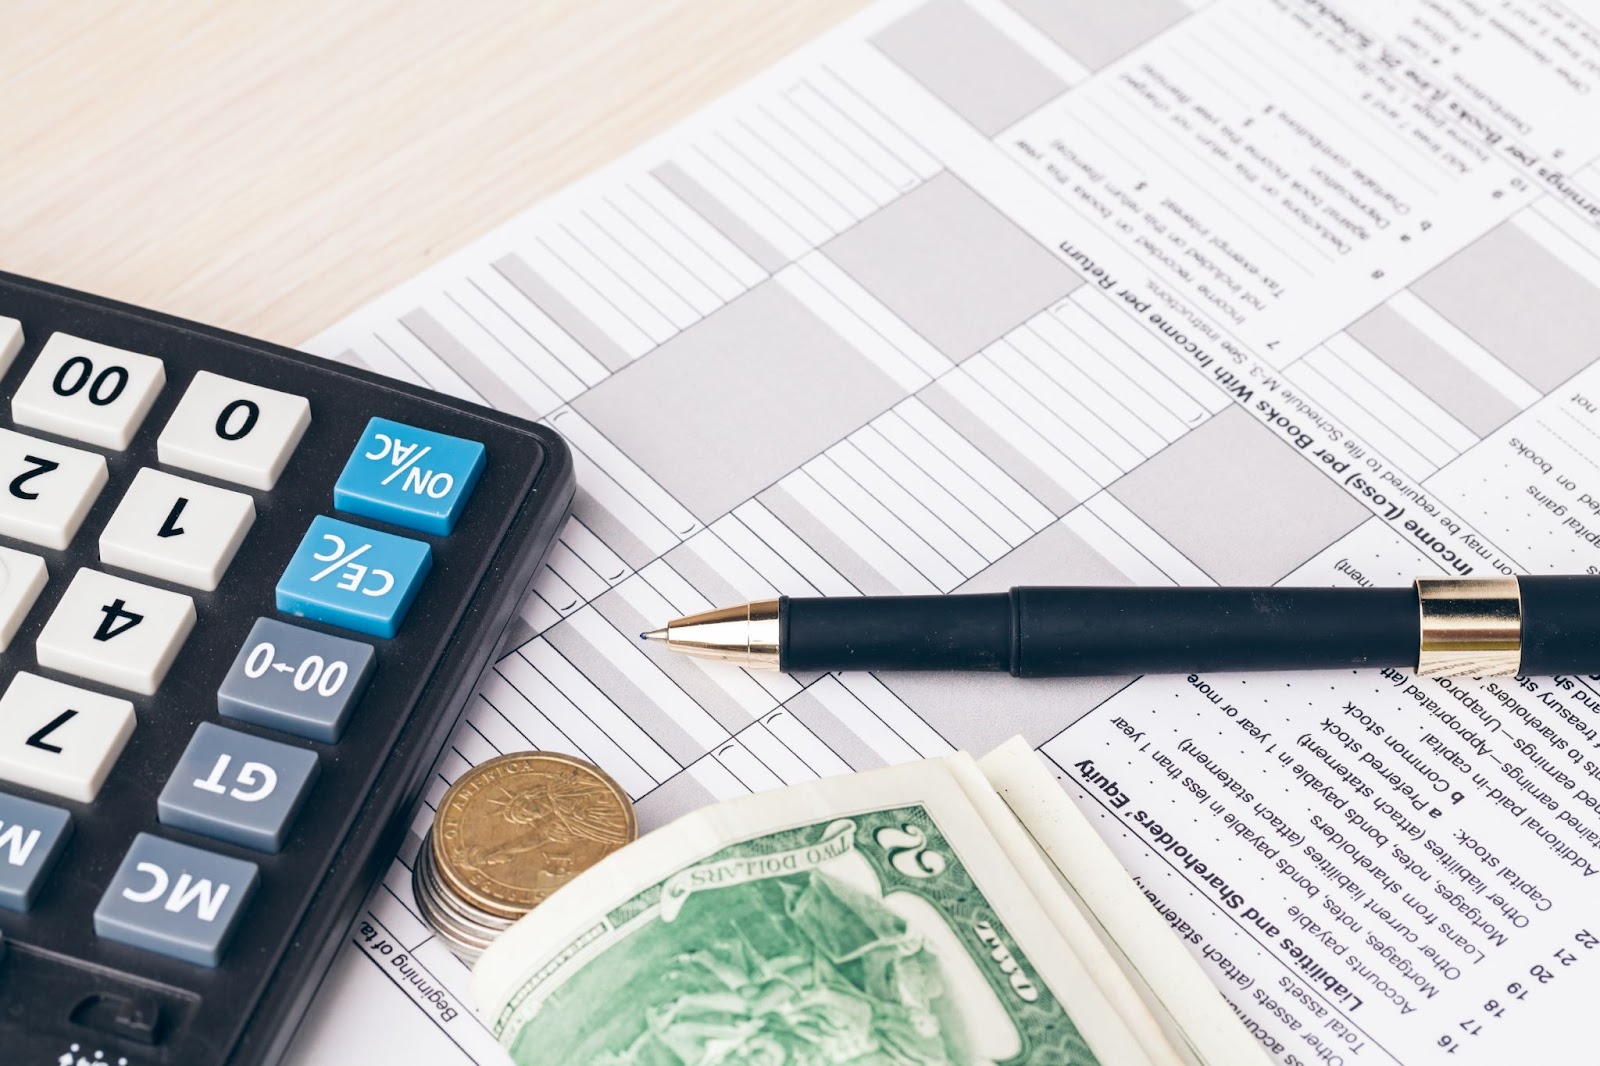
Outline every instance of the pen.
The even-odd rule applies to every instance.
[[[852,670],[943,670],[1006,671],[1019,678],[1222,671],[1405,667],[1425,676],[1486,676],[1582,674],[1600,673],[1600,576],[1523,576],[1467,579],[1421,578],[1403,588],[1016,587],[1007,592],[938,596],[780,597],[680,618],[640,637],[689,655],[798,673]]]

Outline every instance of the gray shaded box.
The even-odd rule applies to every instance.
[[[475,353],[432,315],[420,307],[400,316],[400,323],[467,383],[482,400],[501,410],[532,420],[541,416],[516,391],[512,389]]]
[[[705,524],[713,521],[906,396],[901,388],[779,284],[765,281],[574,400],[573,407]]]
[[[1380,305],[1347,328],[1346,332],[1406,380],[1480,437],[1488,435],[1518,412],[1517,405],[1490,385],[1449,352],[1439,346],[1388,306]]]
[[[687,656],[646,645],[646,653],[654,664],[691,698],[709,713],[730,736],[750,723],[750,715],[694,661]],[[597,598],[592,604],[599,613],[624,633],[639,633],[659,626],[665,619],[644,617],[614,588]],[[738,600],[737,594],[713,600],[718,603],[732,603]]]
[[[1128,684],[1129,678],[1091,678],[1017,679],[1008,675],[905,672],[880,672],[877,677],[955,747],[981,756],[1019,733],[1035,748],[1049,739]],[[1129,579],[1060,522],[1051,525],[956,589],[959,593],[1004,591],[1018,584],[1127,585]]]
[[[325,743],[337,743],[376,666],[376,650],[363,642],[329,635],[269,618],[258,619],[218,691],[218,711],[223,716]],[[316,678],[302,690],[295,678],[307,678],[315,668]],[[312,659],[320,660],[320,667],[312,668]]]
[[[1547,393],[1592,362],[1600,349],[1600,291],[1514,225],[1508,222],[1496,227],[1410,286],[1414,293],[1539,390]]]
[[[1108,487],[1112,494],[1219,584],[1270,586],[1370,516],[1356,500],[1242,408],[1229,407]]]
[[[1171,26],[1191,12],[1175,0],[1013,0],[1005,0],[1009,5],[1093,72],[1102,68]]]
[[[961,0],[931,0],[874,35],[872,43],[987,137],[993,137],[1068,88],[1066,82],[1013,42]]]
[[[203,722],[196,730],[157,801],[160,823],[262,852],[277,853],[282,849],[292,822],[302,806],[320,770],[315,752]]]
[[[754,229],[752,225],[675,163],[669,161],[654,169],[651,174],[681,201],[754,261],[770,275],[789,263],[787,257]]]
[[[94,932],[102,937],[202,966],[216,967],[260,879],[256,864],[140,833],[135,839],[93,914]]]
[[[823,246],[824,254],[953,361],[962,361],[1075,290],[1083,281],[1028,234],[954,176],[942,172]]]
[[[818,517],[813,514],[780,485],[767,490],[758,499],[771,513],[792,530],[822,558],[826,561],[858,591],[866,595],[892,595],[897,591],[892,583]]]
[[[1036,463],[1006,440],[978,415],[948,391],[942,383],[936,381],[923,389],[917,396],[923,403],[1016,482],[1053,514],[1063,516],[1079,502]]]
[[[863,771],[885,765],[885,760],[868,746],[864,741],[808,690],[786,701],[783,709],[791,714],[815,736],[822,741],[854,771]]]
[[[696,741],[661,707],[651,699],[608,658],[585,639],[571,623],[565,621],[552,626],[546,633],[544,638],[629,719],[635,723],[681,767],[688,765],[707,753],[706,747]]]
[[[629,356],[610,335],[563,295],[526,261],[514,254],[509,254],[494,262],[493,266],[503,277],[609,370],[616,371],[631,362]]]
[[[682,770],[640,798],[635,804],[636,818],[641,836],[667,824],[684,815],[716,802],[716,798],[687,770]]]

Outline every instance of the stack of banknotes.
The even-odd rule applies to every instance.
[[[603,1066],[936,1066],[961,1064],[1265,1066],[1270,1060],[1032,750],[1019,737],[981,760],[960,754],[758,794],[702,809],[611,854],[548,898],[494,941],[474,968],[471,993],[476,1007],[518,1064],[570,1063]]]

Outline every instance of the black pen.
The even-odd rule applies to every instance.
[[[1216,671],[1407,667],[1424,676],[1483,676],[1589,674],[1600,672],[1600,576],[1524,576],[1468,579],[1421,578],[1404,588],[1019,587],[1000,593],[886,597],[780,597],[678,619],[642,636],[685,654],[798,673],[852,670],[941,670],[1006,671],[1018,678]]]

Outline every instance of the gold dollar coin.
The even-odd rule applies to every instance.
[[[588,867],[636,838],[637,828],[633,805],[621,787],[598,767],[574,757],[552,752],[532,752],[500,756],[468,770],[448,789],[436,816],[432,838],[433,858],[438,876],[461,897],[490,914],[509,919],[518,918]]]

